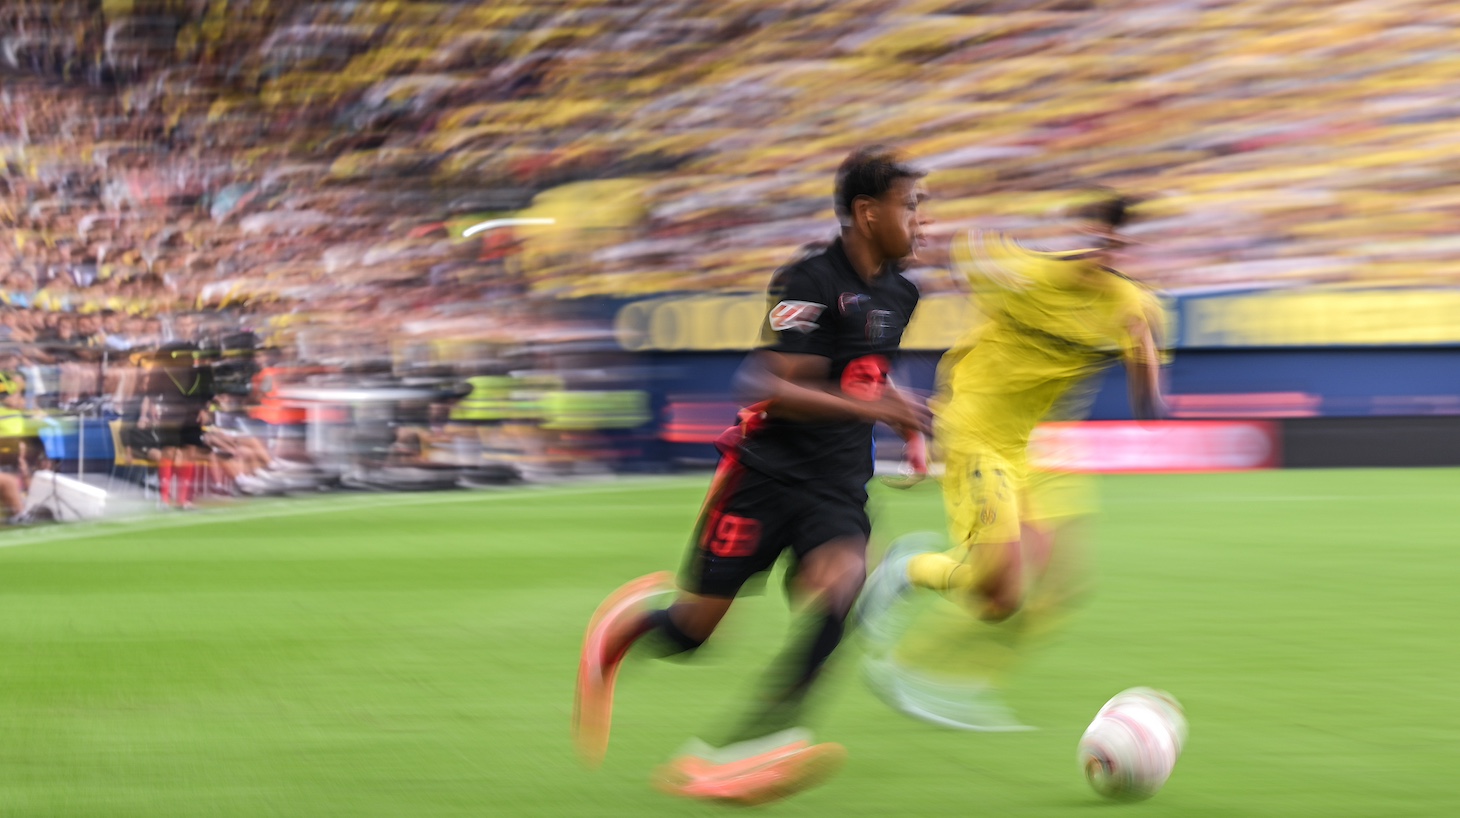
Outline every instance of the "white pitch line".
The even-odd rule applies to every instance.
[[[675,487],[695,483],[697,478],[620,478],[617,482],[568,487],[538,486],[476,491],[341,495],[306,499],[286,498],[270,501],[250,501],[240,506],[179,513],[157,513],[119,519],[76,523],[63,523],[0,534],[0,548],[5,548],[233,522],[347,512],[366,508],[390,508],[473,502],[490,502],[594,495]],[[1262,496],[1222,495],[1176,497],[1173,502],[1222,503],[1338,501],[1371,500],[1370,495],[1266,495]],[[1101,504],[1128,505],[1163,503],[1171,498],[1125,498],[1102,498]],[[1449,495],[1403,495],[1392,499],[1449,499]]]
[[[6,548],[73,540],[224,523],[346,512],[367,508],[389,508],[473,502],[517,501],[603,494],[677,487],[694,481],[686,478],[668,479],[629,479],[585,486],[508,488],[492,493],[484,491],[430,492],[387,495],[361,495],[303,500],[282,500],[262,506],[256,504],[215,510],[203,510],[173,514],[158,514],[106,521],[61,524],[0,535],[0,548]]]

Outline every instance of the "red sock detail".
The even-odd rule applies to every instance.
[[[191,503],[193,499],[197,468],[195,464],[177,464],[176,469],[178,476],[178,503],[185,505]]]
[[[170,460],[161,460],[158,465],[159,491],[161,499],[164,504],[170,503],[173,495],[172,487],[172,483],[174,472],[174,462]]]

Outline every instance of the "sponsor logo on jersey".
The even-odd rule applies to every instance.
[[[807,333],[815,329],[817,320],[826,307],[824,305],[812,302],[792,300],[784,300],[771,309],[769,315],[769,322],[771,329],[778,332],[792,330]]]
[[[871,297],[865,294],[844,292],[840,294],[839,301],[839,311],[844,315],[853,310],[860,310],[861,304],[866,301]]]
[[[867,315],[865,333],[867,340],[874,342],[885,341],[894,332],[893,312],[886,310],[872,310]]]

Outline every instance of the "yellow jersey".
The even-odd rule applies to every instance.
[[[1037,424],[1058,412],[1064,418],[1083,411],[1067,407],[1087,396],[1076,387],[1098,372],[1134,352],[1148,326],[1159,337],[1164,312],[1155,294],[1124,276],[1093,261],[1092,251],[1046,252],[1030,250],[999,234],[970,233],[957,238],[951,251],[954,269],[968,278],[984,321],[967,332],[939,363],[936,428],[942,445],[966,451],[979,450],[999,455],[1021,471],[1030,434]]]

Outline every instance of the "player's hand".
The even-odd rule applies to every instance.
[[[908,469],[913,475],[926,476],[928,472],[928,455],[926,437],[919,431],[908,437],[905,443],[904,458]]]
[[[922,433],[916,432],[906,438],[903,463],[901,473],[895,476],[883,476],[881,480],[883,484],[893,488],[904,489],[911,488],[924,480],[928,473],[928,460],[926,438]]]
[[[905,439],[916,433],[926,433],[931,431],[931,415],[926,407],[906,400],[895,391],[890,390],[875,402],[873,419],[888,424]]]

